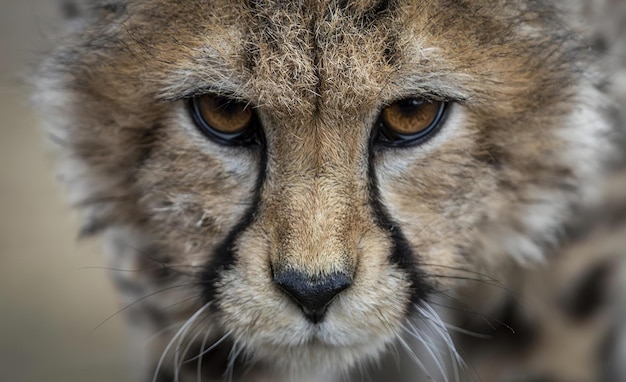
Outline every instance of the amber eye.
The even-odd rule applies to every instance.
[[[254,143],[257,134],[256,117],[251,105],[245,103],[236,101],[228,98],[211,95],[203,95],[191,99],[191,109],[193,118],[200,130],[210,138],[222,144],[239,145]]]
[[[378,140],[383,143],[390,145],[402,145],[416,142],[432,133],[438,126],[444,114],[446,104],[443,102],[430,101],[420,98],[408,98],[396,102],[384,108],[379,118],[379,122]]]

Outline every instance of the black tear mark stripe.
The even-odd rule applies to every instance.
[[[381,199],[377,182],[374,161],[377,149],[375,147],[371,138],[369,151],[368,166],[369,197],[375,221],[378,226],[388,232],[391,238],[393,247],[389,256],[390,262],[396,265],[407,274],[410,282],[411,294],[410,303],[406,310],[406,314],[410,314],[415,305],[426,299],[429,293],[434,289],[424,281],[426,278],[423,272],[416,266],[419,262],[418,256],[412,249],[401,228],[390,216]]]
[[[404,271],[408,276],[410,282],[411,294],[410,304],[406,307],[407,315],[413,309],[413,305],[417,304],[425,299],[432,289],[425,281],[424,273],[417,268],[418,259],[398,224],[393,221],[382,202],[380,196],[374,166],[375,149],[371,140],[368,156],[368,168],[369,196],[374,218],[377,225],[388,232],[392,240],[392,250],[389,256],[390,261]],[[237,260],[234,251],[234,247],[237,240],[254,221],[259,207],[261,192],[266,179],[267,155],[267,146],[262,144],[258,176],[253,196],[253,202],[240,221],[231,231],[223,242],[218,245],[204,271],[201,277],[201,282],[204,286],[203,295],[204,302],[210,302],[215,300],[220,276],[223,272],[233,268]],[[216,309],[216,304],[212,304],[212,309]]]
[[[254,221],[257,214],[262,189],[266,179],[267,161],[267,146],[263,137],[261,137],[262,143],[259,145],[260,157],[261,155],[258,172],[258,176],[253,195],[253,201],[241,220],[230,232],[224,241],[218,245],[214,252],[201,277],[201,282],[204,286],[203,297],[205,303],[211,302],[215,300],[217,291],[217,285],[223,272],[233,268],[237,260],[234,251],[235,244],[238,239]],[[212,304],[211,309],[215,310],[218,304]]]

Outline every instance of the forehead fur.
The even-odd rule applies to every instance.
[[[90,22],[82,41],[89,44],[89,50],[68,52],[74,66],[82,64],[83,72],[75,71],[81,86],[111,100],[120,99],[141,104],[154,99],[171,100],[205,92],[227,94],[293,118],[294,111],[309,115],[322,107],[339,110],[360,110],[379,107],[380,103],[411,95],[468,102],[486,114],[524,113],[568,95],[563,89],[573,84],[567,75],[577,69],[573,51],[577,46],[567,41],[565,30],[547,5],[537,2],[491,0],[471,1],[426,0],[418,1],[264,1],[230,2],[212,1],[176,2],[135,0],[114,5],[107,3]]]

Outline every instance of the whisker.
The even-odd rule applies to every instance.
[[[493,336],[487,334],[483,334],[475,332],[452,325],[448,323],[445,323],[445,325],[448,330],[452,330],[458,333],[473,337],[475,338],[488,340],[493,339]]]
[[[140,298],[129,304],[125,306],[121,309],[109,316],[97,325],[91,332],[92,334],[109,320],[121,313],[125,311],[135,305],[149,298],[161,293],[178,288],[186,287],[194,285],[200,285],[197,283],[189,283],[187,284],[177,285],[161,289],[161,290],[154,292]]]
[[[180,275],[187,276],[193,276],[193,274],[185,273],[173,268],[172,268],[165,262],[156,258],[153,256],[126,242],[121,242],[121,244],[133,250],[140,255],[160,265],[162,267],[159,269],[167,269],[171,270]]]
[[[404,340],[400,335],[396,338],[398,339],[398,343],[404,348],[409,356],[428,377],[428,378],[432,379],[432,377],[428,371],[425,366],[410,347]]]
[[[226,375],[226,379],[228,382],[232,382],[234,374],[234,367],[236,360],[239,356],[241,353],[243,349],[243,347],[239,347],[238,343],[235,340],[234,342],[228,357],[228,361],[227,368],[225,373]]]
[[[174,363],[175,371],[175,382],[179,382],[179,374],[182,367],[185,363],[185,358],[189,351],[191,347],[195,343],[196,339],[203,333],[199,330],[188,342],[187,346],[186,346],[181,355],[179,350],[184,340],[184,336],[179,337],[179,343],[176,350],[175,355]]]
[[[455,375],[455,381],[459,381],[459,371],[458,366],[461,365],[464,369],[467,366],[457,350],[455,345],[447,329],[445,324],[439,315],[427,302],[422,305],[417,307],[420,312],[426,317],[430,318],[430,321],[440,329],[435,331],[443,340],[447,347],[451,357],[451,361]]]
[[[447,382],[447,374],[444,370],[444,368],[441,363],[441,357],[435,354],[432,348],[431,349],[432,344],[424,340],[414,328],[414,332],[406,328],[403,324],[402,327],[403,330],[421,343],[434,361],[438,369],[442,376]]]
[[[167,345],[164,350],[157,364],[153,377],[152,382],[156,382],[165,358],[168,353],[177,339],[186,332],[196,319],[209,307],[211,303],[209,302],[204,305],[193,314],[177,332],[172,338]]]
[[[230,331],[225,334],[217,341],[212,344],[209,348],[204,349],[201,353],[187,361],[188,362],[192,362],[195,360],[200,359],[206,354],[213,350],[213,349],[221,344],[228,336],[232,334],[232,331]]]
[[[396,368],[396,370],[401,371],[401,359],[400,352],[396,343],[393,343],[391,349],[393,356]],[[381,366],[380,360],[379,359],[378,364],[379,370]]]
[[[429,278],[444,278],[460,280],[481,282],[486,285],[492,286],[506,290],[508,288],[503,284],[487,279],[469,277],[452,275],[436,274],[431,273],[429,274],[424,274],[424,277]]]
[[[474,270],[470,270],[465,268],[458,267],[447,265],[431,263],[420,262],[419,264],[426,266],[432,267],[436,267],[450,269],[462,272],[474,274],[483,278],[488,279],[494,281],[500,281],[485,273],[478,272]]]
[[[164,311],[171,309],[178,306],[200,298],[202,294],[194,294],[196,295],[191,295],[174,303],[165,306],[160,309]]]
[[[161,329],[146,339],[144,345],[147,345],[163,334],[176,328],[183,324],[186,320],[182,321],[179,321],[166,327]]]
[[[131,273],[138,272],[147,272],[156,270],[154,269],[126,269],[114,268],[98,266],[85,266],[77,268],[80,270],[103,270],[119,272],[127,272]],[[157,269],[187,268],[195,269],[196,268],[200,269],[204,269],[204,265],[180,264],[166,264],[164,262],[162,267]]]
[[[207,341],[211,331],[210,328],[207,328],[201,344],[200,351],[199,355],[193,358],[186,362],[193,362],[194,359],[197,359],[197,371],[196,369],[197,377],[197,382],[202,382],[202,370],[203,356]]]
[[[441,306],[440,307],[475,316],[480,317],[493,331],[498,329],[491,323],[493,322],[504,327],[512,333],[516,333],[515,329],[503,321],[489,316],[471,309],[465,304],[461,301],[451,296],[441,292],[437,293],[442,295],[449,299],[455,303],[461,305],[461,307],[452,306],[437,302],[433,301],[426,301],[431,305]]]

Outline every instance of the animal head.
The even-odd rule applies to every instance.
[[[68,157],[62,174],[87,220],[84,234],[134,232],[146,243],[136,254],[167,266],[168,277],[184,284],[188,302],[217,337],[225,335],[250,357],[296,373],[335,373],[376,358],[404,337],[412,319],[435,321],[429,299],[459,287],[485,269],[496,269],[512,261],[525,264],[541,261],[573,205],[588,194],[598,170],[606,124],[602,112],[602,96],[596,91],[582,44],[549,4],[527,1],[195,1],[133,0],[96,3],[44,67],[40,93],[51,134]]]

